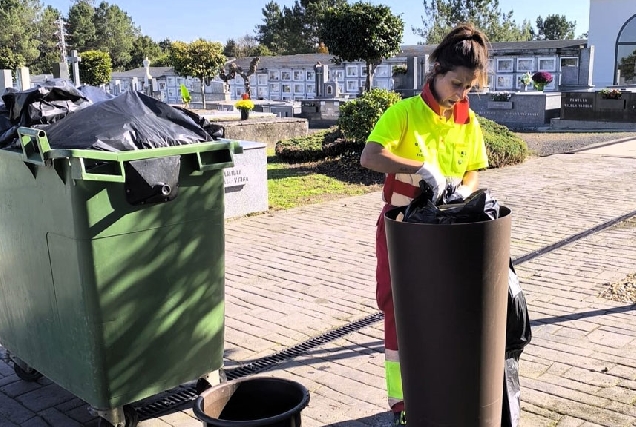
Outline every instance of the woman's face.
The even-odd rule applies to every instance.
[[[459,66],[443,74],[436,74],[434,84],[435,92],[439,99],[437,100],[440,106],[445,109],[450,109],[458,102],[466,98],[468,93],[473,86],[477,84],[479,75],[478,71],[461,66]]]

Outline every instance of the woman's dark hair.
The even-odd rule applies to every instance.
[[[487,74],[486,70],[488,65],[489,51],[489,42],[486,35],[471,24],[460,24],[451,31],[434,50],[429,59],[437,65],[431,70],[431,77],[440,74],[444,74],[457,67],[462,66],[469,69],[478,71],[479,80],[482,85],[485,85],[487,81]]]

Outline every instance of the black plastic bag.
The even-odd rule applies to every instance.
[[[506,345],[504,379],[504,398],[502,412],[502,427],[518,427],[520,418],[520,392],[519,369],[519,360],[525,346],[531,342],[532,335],[526,300],[522,290],[511,259],[509,259],[508,299],[506,333]]]
[[[458,223],[471,223],[497,219],[499,216],[499,203],[491,196],[489,191],[484,189],[478,190],[472,194],[462,202],[453,204],[436,206],[432,201],[433,195],[433,191],[429,185],[422,179],[420,183],[421,194],[415,198],[407,207],[405,211],[403,221],[413,223],[447,224]]]
[[[2,98],[9,113],[9,118],[14,125],[29,127],[36,125],[55,123],[71,113],[86,107],[92,103],[86,97],[66,80],[52,80],[33,88],[22,91],[8,91],[3,94]]]
[[[81,85],[78,89],[84,96],[94,104],[96,104],[114,98],[115,96],[109,93],[98,87],[93,86],[89,85]]]
[[[46,131],[52,148],[79,149],[99,149],[109,151],[123,151],[181,145],[204,142],[211,139],[207,132],[186,115],[165,103],[135,91],[126,91],[117,97],[89,106],[50,126]]]
[[[211,136],[213,140],[224,138],[225,132],[224,127],[214,123],[210,122],[205,118],[188,109],[177,106],[172,107],[180,111],[185,114],[201,127]]]
[[[511,260],[509,262],[509,276],[507,316],[506,335],[506,353],[520,353],[523,349],[532,339],[532,334],[530,320],[527,307],[527,303]]]
[[[520,405],[520,392],[519,369],[519,357],[509,357],[505,359],[504,372],[504,386],[501,427],[519,427],[521,410]]]

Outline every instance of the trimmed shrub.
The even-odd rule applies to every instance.
[[[323,149],[324,143],[332,143],[342,136],[340,132],[337,128],[333,127],[328,129],[322,130],[303,137],[299,137],[282,140],[277,142],[275,148],[275,152],[278,157],[284,161],[290,163],[301,163],[318,161],[324,159],[326,155]]]
[[[347,140],[355,141],[364,144],[376,123],[380,117],[386,110],[390,106],[401,100],[400,94],[384,89],[374,88],[366,92],[360,97],[346,103],[340,107],[340,112],[338,121],[338,125]]]
[[[485,142],[489,160],[490,168],[495,168],[522,163],[528,157],[528,149],[525,142],[506,127],[483,117],[479,116],[478,119],[483,132]]]

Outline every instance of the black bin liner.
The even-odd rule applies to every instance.
[[[520,404],[519,360],[525,346],[531,342],[532,336],[531,326],[525,297],[519,283],[512,261],[509,260],[509,273],[508,300],[506,330],[506,344],[504,386],[504,398],[502,412],[502,427],[518,427],[521,413]]]
[[[50,124],[64,118],[70,113],[86,107],[91,104],[87,98],[69,82],[64,80],[52,80],[27,90],[6,92],[1,98],[9,112],[9,118],[15,124],[28,127],[41,124]]]
[[[49,127],[46,131],[52,148],[61,149],[97,149],[109,151],[124,151],[172,146],[204,142],[211,140],[209,134],[189,117],[169,105],[138,92],[128,91],[116,97],[100,102],[75,113]]]
[[[69,82],[65,80],[55,79],[27,90],[19,91],[11,88],[6,90],[2,97],[4,106],[0,106],[0,148],[11,146],[17,141],[17,128],[22,127],[31,127],[44,128],[51,124],[63,119],[70,114],[91,105],[91,101],[88,99]]]

